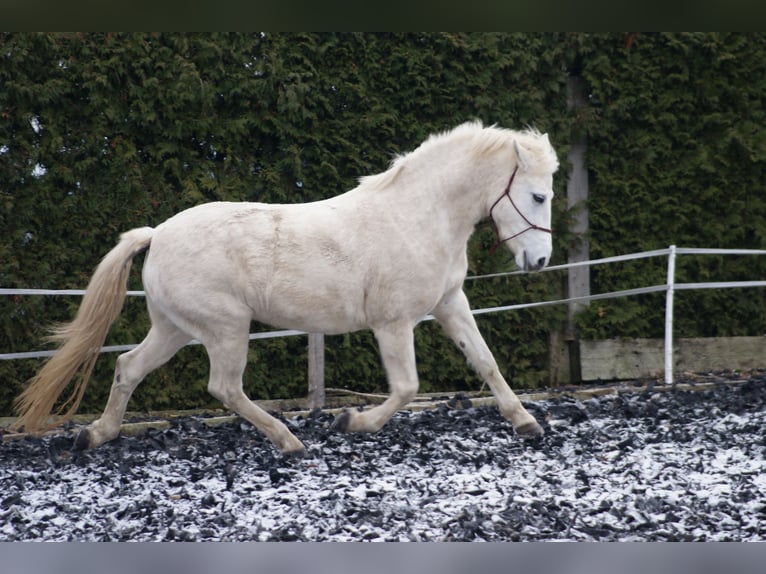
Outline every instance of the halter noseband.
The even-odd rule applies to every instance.
[[[518,169],[518,165],[514,168],[507,185],[504,191],[492,205],[489,211],[489,216],[492,222],[495,232],[496,240],[489,252],[490,256],[504,243],[530,230],[537,230],[549,233],[553,233],[551,229],[540,226],[533,223],[522,213],[513,200],[510,194],[511,187]],[[508,198],[511,204],[523,220],[527,223],[528,227],[517,233],[504,239],[500,239],[499,231],[492,214],[493,210],[504,197]]]

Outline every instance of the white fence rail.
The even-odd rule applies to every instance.
[[[666,383],[673,383],[673,304],[675,290],[717,289],[766,287],[766,280],[738,281],[695,283],[675,283],[675,268],[676,258],[681,255],[766,255],[766,250],[702,248],[680,248],[672,245],[666,249],[656,250],[547,267],[540,272],[562,271],[578,267],[608,264],[655,257],[668,257],[667,279],[664,284],[570,298],[476,309],[472,311],[474,315],[502,312],[552,305],[580,303],[592,301],[660,292],[666,292],[666,304],[664,362]],[[83,296],[85,290],[13,289],[0,288],[0,295],[18,296],[53,295]],[[321,352],[317,352],[317,346],[321,346],[322,338],[308,337],[313,348],[309,353],[309,371],[313,372],[315,377],[323,378],[322,369],[317,367],[316,362],[321,360]],[[56,351],[31,351],[33,352],[0,353],[0,360],[13,360],[51,357]],[[309,334],[303,331],[289,330],[278,330],[251,334],[249,340],[256,340]],[[523,270],[466,277],[467,281],[524,274]],[[102,352],[123,352],[135,348],[137,344],[102,347]],[[323,385],[315,380],[309,382],[310,392],[324,394]],[[144,291],[128,291],[128,296],[144,296]],[[196,340],[188,345],[199,344]],[[432,320],[431,315],[424,320]]]

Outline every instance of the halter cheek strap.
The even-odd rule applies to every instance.
[[[518,165],[514,168],[507,185],[504,191],[492,205],[489,212],[489,216],[493,224],[496,236],[496,240],[489,252],[490,256],[504,243],[530,230],[537,230],[549,233],[553,233],[551,229],[540,226],[533,223],[524,215],[516,205],[510,193],[511,186],[513,182],[518,169]],[[523,220],[527,223],[528,227],[517,233],[504,239],[500,239],[499,231],[493,217],[493,210],[504,197],[507,197],[513,207]]]

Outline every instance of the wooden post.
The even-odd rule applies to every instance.
[[[312,333],[308,335],[308,393],[309,405],[311,409],[324,407],[325,401],[324,358],[324,334]]]
[[[569,263],[589,260],[589,241],[587,236],[589,227],[588,200],[588,177],[585,160],[587,149],[587,137],[583,135],[572,143],[568,156],[571,167],[570,177],[567,183],[567,206],[572,222],[570,230],[576,238],[569,244],[568,257]],[[582,307],[587,306],[587,302],[573,302],[568,305],[567,327],[565,337],[569,344],[570,367],[570,382],[581,381],[581,373],[579,357],[579,344],[573,317]],[[590,296],[590,267],[579,267],[567,271],[567,297]],[[568,106],[575,112],[586,105],[586,97],[581,77],[569,77],[568,82]]]

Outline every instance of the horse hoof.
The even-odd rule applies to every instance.
[[[90,433],[87,428],[83,428],[78,434],[74,442],[73,449],[76,451],[81,451],[89,448],[90,444]]]
[[[350,424],[351,419],[351,415],[348,411],[344,411],[336,416],[330,428],[334,431],[343,432],[347,432]]]
[[[534,439],[542,437],[544,435],[544,431],[542,427],[536,421],[524,424],[517,428],[515,428],[515,432],[522,438],[529,439]]]
[[[307,454],[305,447],[299,449],[287,451],[282,452],[282,456],[286,459],[295,460],[299,460],[305,458]]]

